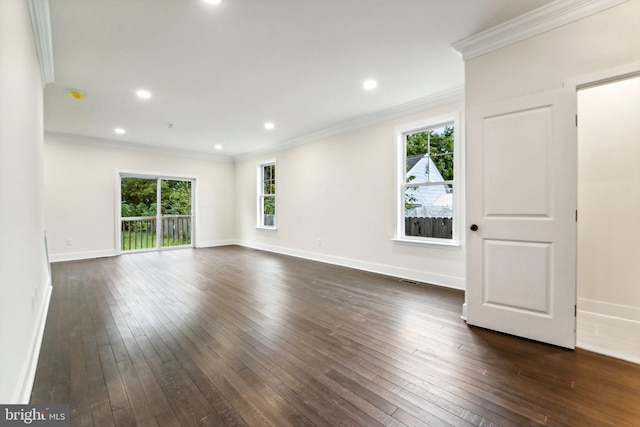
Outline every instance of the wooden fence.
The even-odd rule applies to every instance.
[[[408,236],[452,239],[452,228],[453,218],[428,217],[405,217],[405,235]]]

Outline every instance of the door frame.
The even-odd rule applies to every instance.
[[[609,82],[637,76],[640,75],[640,61],[628,64],[587,74],[581,75],[566,79],[563,83],[562,88],[572,94],[570,108],[575,116],[577,113],[577,94],[578,90],[586,87],[598,85]],[[577,167],[573,174],[574,176],[567,178],[575,180],[575,198],[574,203],[577,207]],[[577,165],[577,127],[576,131],[573,135],[574,141],[568,141],[576,146],[575,160]],[[572,242],[576,259],[575,265],[577,268],[577,232],[576,239]],[[464,303],[462,316],[466,321],[467,315],[467,302]],[[573,302],[577,305],[577,278],[573,285],[576,300]],[[574,329],[574,346],[576,341],[576,332]],[[467,246],[466,257],[468,258],[469,254]],[[468,214],[465,220],[469,220]],[[571,116],[566,118],[571,120]],[[466,223],[466,227],[470,225]]]
[[[197,188],[198,178],[193,176],[189,177],[178,175],[173,175],[143,172],[145,173],[138,172],[116,171],[115,178],[115,233],[116,256],[129,251],[122,251],[121,236],[121,178],[138,178],[160,180],[174,180],[187,181],[191,182],[191,221],[192,225],[191,234],[191,248],[197,247],[196,242],[197,230],[198,226],[197,221]],[[137,252],[146,252],[182,249],[189,246],[184,246],[168,247],[164,248],[160,246],[154,249],[134,251]],[[159,191],[156,196],[159,197]]]
[[[564,85],[575,94],[576,116],[578,121],[578,91],[584,89],[608,84],[632,78],[636,78],[640,76],[640,61],[576,77],[567,80]],[[602,354],[627,360],[637,363],[637,360],[631,360],[620,354],[614,354],[601,349],[584,346],[579,347]],[[580,311],[578,308],[579,290],[580,284],[578,280],[578,276],[576,273],[576,346],[578,346],[578,319]],[[578,240],[579,236],[576,232],[576,270],[578,267]],[[576,184],[579,184],[578,179],[579,170],[576,167]],[[577,148],[579,143],[577,132],[575,144]],[[578,193],[576,187],[576,206]]]

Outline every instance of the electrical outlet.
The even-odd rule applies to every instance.
[[[322,246],[322,241],[319,237],[317,240],[317,246]]]
[[[66,240],[66,245],[68,246],[72,246],[73,244],[73,243],[72,239],[68,238]]]

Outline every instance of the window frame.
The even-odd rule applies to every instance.
[[[258,163],[257,172],[257,216],[256,220],[257,224],[256,227],[260,229],[273,230],[277,230],[277,196],[278,178],[276,160],[275,158]],[[265,224],[264,205],[264,201],[266,197],[273,197],[274,201],[274,206],[273,225],[269,225]],[[273,179],[273,183],[274,193],[264,193],[265,173],[265,167],[273,166],[275,176]]]
[[[420,121],[399,126],[395,128],[396,141],[396,231],[393,239],[395,242],[422,245],[445,246],[460,246],[460,231],[463,215],[462,193],[464,180],[461,155],[461,130],[460,115],[457,111],[447,114],[433,117]],[[406,182],[407,173],[406,168],[406,136],[409,135],[434,129],[452,123],[454,130],[453,163],[454,173],[453,180],[445,180],[441,183],[429,184],[422,183],[421,186],[451,184],[453,193],[452,239],[444,238],[413,236],[406,236],[405,231],[405,188],[411,185]]]

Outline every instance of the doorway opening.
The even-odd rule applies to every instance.
[[[194,228],[193,215],[193,179],[184,179],[125,175],[120,174],[120,207],[119,230],[120,250],[124,252],[157,250],[169,248],[184,247],[193,247]]]
[[[640,125],[637,119],[640,115],[640,76],[636,75],[578,89],[577,95],[578,119],[578,195],[577,250],[577,305],[576,338],[578,347],[627,360],[640,363],[640,256],[640,225],[637,220],[640,203]]]

